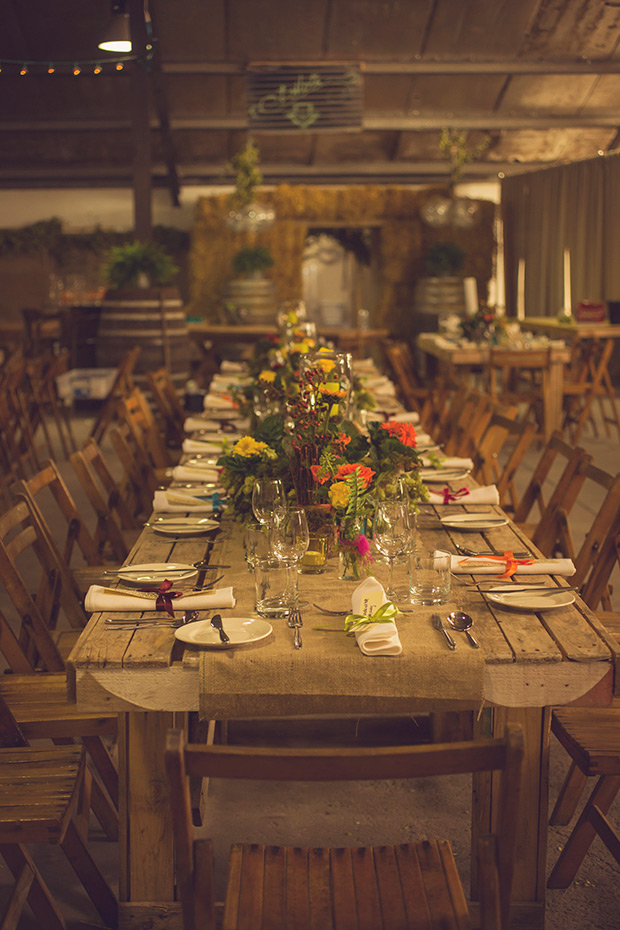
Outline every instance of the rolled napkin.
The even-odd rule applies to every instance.
[[[395,614],[396,608],[387,600],[383,586],[373,577],[368,577],[356,588],[351,597],[352,613],[346,620],[352,625],[355,617],[377,617],[366,625],[353,626],[353,630],[358,646],[363,654],[368,656],[381,655],[400,655],[403,650],[394,620],[386,619]],[[385,609],[386,621],[380,621],[380,612],[385,605],[390,605]]]
[[[462,457],[451,457],[439,458],[438,466],[435,461],[429,457],[422,456],[422,466],[427,468],[436,467],[440,473],[442,468],[449,469],[461,469],[472,470],[474,466],[473,459]]]
[[[417,424],[420,420],[420,415],[415,411],[404,411],[404,412],[392,415],[389,418],[389,422]]]
[[[91,585],[87,592],[84,604],[86,611],[90,612],[101,611],[148,611],[166,608],[156,608],[156,600],[139,591],[133,592],[105,587],[98,585]],[[231,586],[210,591],[186,593],[171,599],[175,610],[182,610],[189,609],[193,610],[217,608],[233,608],[236,603]],[[173,585],[170,591],[175,591]]]
[[[247,372],[247,364],[241,361],[223,360],[220,366],[220,372]]]
[[[233,410],[237,408],[236,402],[229,396],[212,393],[208,393],[204,399],[204,410],[212,409]]]
[[[213,442],[202,440],[187,438],[183,440],[182,447],[182,451],[187,454],[192,453],[211,453],[221,455],[222,451],[221,445]]]
[[[192,465],[177,465],[172,470],[172,480],[177,481],[215,482],[219,479],[220,470],[206,465],[203,467],[196,467]]]
[[[184,421],[183,428],[186,433],[192,433],[200,431],[211,430],[216,432],[221,429],[219,421],[198,416],[194,417],[190,416]]]
[[[176,490],[171,489],[169,490],[161,490],[155,491],[152,505],[155,512],[185,513],[189,511],[200,513],[213,513],[213,502],[210,500],[203,500]]]
[[[512,573],[572,576],[575,572],[575,567],[573,561],[565,558],[557,559],[518,559],[508,560],[501,556],[491,557],[487,556],[473,557],[451,556],[451,571],[455,573],[480,574],[505,574],[508,561],[516,563],[516,571]]]
[[[417,443],[418,447],[426,445],[435,445],[433,438],[428,433],[420,431],[416,431],[417,435]]]
[[[497,489],[495,485],[491,485],[473,489],[462,489],[458,491],[451,491],[448,487],[439,492],[429,491],[429,498],[428,502],[435,505],[454,504],[462,505],[467,504],[488,504],[499,505],[499,497]]]

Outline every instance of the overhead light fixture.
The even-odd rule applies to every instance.
[[[103,37],[98,46],[101,50],[117,53],[131,53],[132,47],[130,29],[129,14],[126,10],[126,5],[125,0],[113,0],[111,12],[112,14],[109,25]]]

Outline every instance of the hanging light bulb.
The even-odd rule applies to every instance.
[[[73,75],[76,76],[80,74],[81,73],[81,69],[78,63],[76,62],[73,67]]]
[[[96,64],[93,70],[93,74],[98,75],[96,74],[100,74],[102,71],[102,67],[100,63],[96,63]]]
[[[28,75],[28,68],[26,64],[27,63],[23,63],[19,73],[22,76]]]
[[[118,53],[127,53],[132,51],[129,16],[125,8],[125,0],[113,0],[111,9],[112,15],[109,25],[103,37],[98,46],[101,50]]]
[[[122,71],[124,67],[123,63],[121,62],[117,62],[115,66],[117,71]]]
[[[49,74],[51,74],[55,73],[55,67],[53,63],[49,63],[47,70],[48,75]]]

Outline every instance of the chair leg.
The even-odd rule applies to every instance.
[[[74,822],[70,821],[63,839],[60,844],[67,858],[107,928],[116,928],[118,924],[118,901],[87,849]]]
[[[570,822],[576,810],[580,798],[586,785],[587,777],[575,762],[571,762],[570,768],[557,798],[553,811],[548,823],[553,826],[566,825]]]
[[[65,921],[61,914],[51,893],[26,848],[19,844],[0,844],[0,854],[18,883],[20,882],[25,871],[30,870],[33,876],[27,896],[28,902],[40,925],[48,930],[67,930]]]
[[[118,841],[119,837],[119,826],[118,811],[101,787],[95,777],[92,778],[91,801],[91,807],[92,811],[109,840],[114,841]]]
[[[16,930],[22,912],[35,876],[32,868],[28,863],[24,863],[24,865],[15,884],[1,918],[0,919],[0,930]]]
[[[547,888],[566,888],[570,886],[597,833],[596,827],[589,817],[590,810],[594,805],[599,813],[606,813],[620,789],[620,776],[601,776],[598,781],[562,851],[548,879]]]

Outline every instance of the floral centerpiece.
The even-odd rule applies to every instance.
[[[258,477],[280,477],[286,474],[287,468],[282,469],[281,460],[277,447],[278,443],[277,438],[272,445],[256,437],[247,435],[240,438],[230,449],[226,449],[217,462],[222,469],[219,480],[226,491],[228,498],[236,517],[245,522],[252,518],[251,502],[253,485]]]
[[[504,341],[507,321],[505,316],[498,314],[493,308],[481,307],[474,315],[463,317],[460,323],[461,336],[471,342],[490,342],[496,344]]]
[[[410,423],[391,422],[371,423],[369,427],[370,451],[367,459],[377,473],[378,477],[375,493],[375,500],[381,500],[393,493],[397,479],[401,479],[407,493],[410,505],[416,506],[417,502],[428,500],[428,491],[421,480],[419,472],[421,461],[416,448],[417,438],[415,427]]]

